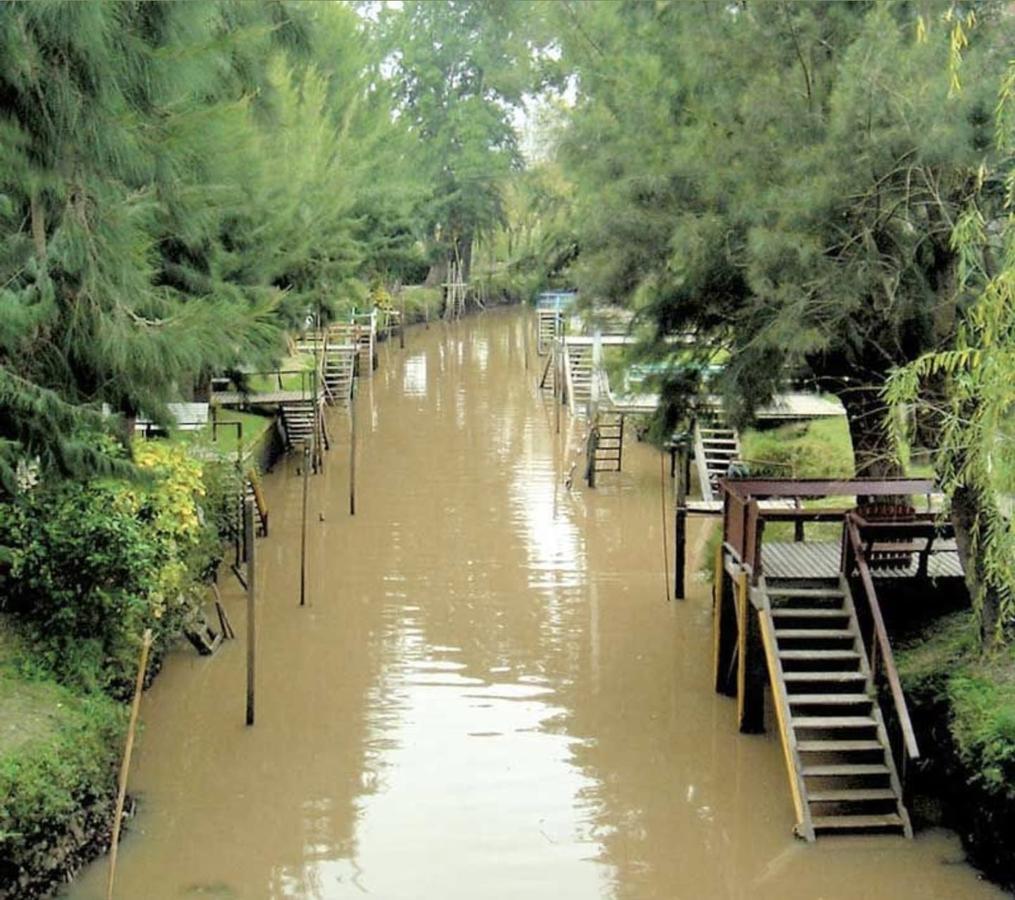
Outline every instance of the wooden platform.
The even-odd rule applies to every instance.
[[[786,579],[809,578],[831,579],[837,578],[840,571],[841,545],[837,542],[766,542],[763,546],[764,575],[769,579]],[[961,578],[963,573],[954,541],[943,541],[930,556],[928,563],[928,576],[934,578]],[[915,554],[911,565],[877,569],[873,574],[878,578],[906,578],[915,576],[917,569]]]

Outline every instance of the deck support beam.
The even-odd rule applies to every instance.
[[[737,672],[738,725],[741,733],[764,733],[764,688],[766,676],[766,664],[758,614],[750,599],[750,584],[747,573],[743,571],[737,579],[737,613],[738,617]]]
[[[723,549],[721,545],[717,548],[713,587],[713,635],[714,639],[713,656],[713,681],[716,692],[729,696],[734,696],[736,692],[736,684],[732,676],[737,639],[736,632],[737,622],[732,580],[726,571]]]

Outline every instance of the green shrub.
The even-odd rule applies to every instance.
[[[962,611],[935,622],[929,630],[897,653],[900,674],[907,692],[922,705],[943,705],[948,711],[948,726],[956,752],[972,783],[979,784],[991,793],[1015,800],[1015,648],[1009,647],[995,655],[980,654],[976,625],[971,611]]]
[[[149,442],[134,448],[137,465],[153,475],[147,486],[110,481],[64,482],[40,486],[0,508],[0,544],[10,548],[12,559],[4,584],[3,604],[27,626],[39,663],[64,682],[88,690],[101,689],[118,696],[129,691],[140,634],[151,626],[159,648],[174,638],[198,606],[197,583],[212,562],[208,555],[217,547],[213,526],[202,520],[199,502],[204,492],[199,464],[188,458],[184,449],[164,442]]]

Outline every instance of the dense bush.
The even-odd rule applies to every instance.
[[[121,695],[129,686],[139,638],[146,626],[154,630],[157,648],[173,638],[199,605],[196,584],[215,562],[218,546],[212,524],[205,522],[199,503],[204,492],[200,464],[188,458],[185,449],[158,441],[139,445],[134,452],[138,467],[150,476],[143,484],[103,480],[44,484],[22,494],[0,509],[0,545],[6,545],[12,560],[4,583],[3,607],[19,616],[32,640],[41,663],[66,683]]]

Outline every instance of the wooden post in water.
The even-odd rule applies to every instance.
[[[738,610],[738,658],[737,681],[738,717],[739,730],[743,733],[760,733],[764,731],[764,709],[765,663],[758,613],[750,600],[750,581],[746,572],[741,572],[737,580],[737,589],[739,597]]]
[[[406,305],[404,289],[400,290],[401,296],[401,307],[400,330],[400,349],[405,349],[405,330],[407,322],[406,317]]]
[[[255,666],[256,644],[256,575],[254,533],[254,511],[252,499],[246,499],[244,506],[244,529],[248,547],[247,556],[247,619],[246,652],[246,726],[253,726],[255,718]]]
[[[554,356],[555,374],[554,396],[556,411],[556,417],[555,434],[560,434],[561,406],[563,403],[563,387],[561,375],[562,364],[561,363],[562,356],[558,351],[557,345],[555,342],[553,352]]]
[[[735,684],[731,676],[731,662],[735,651],[737,638],[736,631],[737,620],[732,580],[725,570],[723,545],[716,547],[715,573],[713,584],[713,678],[716,692],[729,696],[735,696]]]
[[[123,758],[121,764],[110,849],[109,872],[107,886],[107,900],[112,900],[117,859],[119,836],[122,823],[123,809],[125,801],[128,776],[139,713],[140,704],[149,653],[152,642],[152,629],[146,629],[143,635],[139,662]]]
[[[676,599],[685,599],[685,565],[687,509],[686,505],[687,485],[684,473],[683,456],[687,453],[686,446],[682,444],[675,450],[679,458],[679,463],[671,465],[671,473],[676,473],[675,532],[675,574],[674,595]]]
[[[356,392],[354,387],[350,401],[350,463],[349,470],[350,474],[349,487],[350,515],[354,516],[356,512]]]
[[[309,447],[304,443],[302,482],[302,511],[301,534],[300,569],[300,606],[305,606],[306,578],[306,546],[307,524],[308,477]]]

